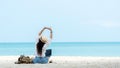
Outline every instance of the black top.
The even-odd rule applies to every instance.
[[[39,38],[39,40],[37,44],[37,52],[38,54],[42,54],[42,49],[45,43],[43,43]]]

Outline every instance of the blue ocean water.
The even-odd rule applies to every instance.
[[[55,56],[120,56],[120,42],[60,42],[56,43],[58,42],[53,42],[48,48],[48,49],[52,49],[52,55]],[[6,56],[15,55],[35,55],[35,43],[0,43],[0,55]]]

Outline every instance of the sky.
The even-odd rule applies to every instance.
[[[120,0],[0,0],[0,42],[35,42],[35,41],[37,38],[39,32],[43,27],[47,26],[52,28],[53,30],[53,42],[120,42]],[[43,34],[45,34],[48,38],[49,36],[49,31],[46,30]]]

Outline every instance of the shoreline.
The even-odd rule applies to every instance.
[[[38,67],[43,68],[57,68],[55,67],[59,68],[63,68],[61,67],[68,68],[80,68],[78,67],[87,68],[120,68],[120,57],[99,57],[85,56],[87,57],[79,56],[53,56],[49,59],[53,61],[53,63],[43,64],[14,64],[15,60],[16,62],[19,56],[0,56],[0,66],[3,68],[40,68]],[[34,56],[29,56],[32,57]]]

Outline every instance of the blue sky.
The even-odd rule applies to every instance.
[[[53,33],[54,37],[53,42],[120,42],[120,3],[119,5],[120,1],[118,0],[0,0],[0,42],[35,42],[38,32],[45,26],[51,26],[53,29]],[[46,31],[44,34],[48,36],[50,34]]]

